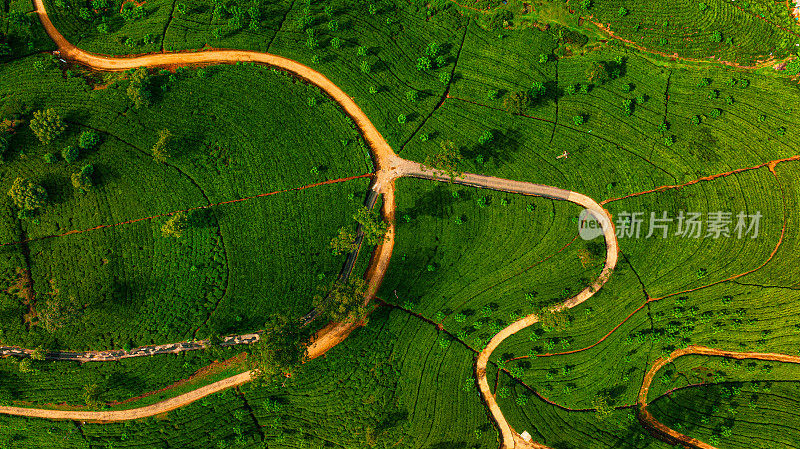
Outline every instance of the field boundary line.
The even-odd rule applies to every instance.
[[[780,163],[800,160],[800,155],[796,155],[790,157],[769,161],[753,166],[735,169],[730,171],[706,176],[694,180],[679,184],[669,185],[664,185],[648,190],[624,195],[620,197],[614,197],[601,201],[599,205],[604,205],[613,202],[634,197],[673,189],[677,189],[699,183],[729,176],[766,167],[774,174],[775,168]]]
[[[303,186],[264,193],[241,198],[214,203],[148,216],[111,224],[100,225],[90,228],[68,231],[63,233],[37,237],[11,242],[1,243],[0,247],[8,246],[55,238],[59,238],[103,229],[110,228],[171,216],[180,213],[184,213],[211,208],[223,205],[231,204],[274,195],[291,192],[300,191],[315,187],[371,177],[374,177],[374,173],[369,173],[343,178],[328,180]]]

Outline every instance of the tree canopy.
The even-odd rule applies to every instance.
[[[357,246],[355,242],[356,238],[356,234],[351,230],[346,227],[340,228],[338,234],[331,241],[330,245],[332,250],[335,255],[339,255],[351,252],[355,250]]]
[[[519,114],[523,113],[527,108],[531,101],[530,97],[528,93],[523,91],[510,92],[512,93],[507,94],[503,101],[504,108],[510,113]]]
[[[385,238],[386,233],[388,229],[388,223],[382,219],[378,213],[363,206],[356,211],[353,217],[355,221],[359,223],[362,227],[362,231],[364,238],[368,245],[376,245],[381,243]]]
[[[96,145],[100,143],[100,136],[96,131],[88,130],[81,133],[79,137],[78,146],[82,149],[86,150],[94,148]]]
[[[141,67],[134,70],[129,76],[129,84],[127,88],[127,95],[137,109],[143,106],[148,106],[150,101],[150,94],[149,89],[150,81],[148,72],[146,68]]]
[[[161,229],[162,235],[165,237],[171,237],[180,238],[186,230],[187,224],[187,217],[185,212],[177,212],[169,219],[164,224]]]
[[[33,118],[30,122],[30,128],[43,144],[47,144],[51,142],[61,134],[67,128],[62,119],[54,109],[50,108],[48,109],[34,112]]]
[[[458,165],[462,158],[461,152],[454,142],[449,140],[440,142],[440,150],[432,155],[430,155],[426,158],[425,165],[437,170],[444,172],[452,178],[459,174]]]
[[[41,186],[32,182],[31,180],[25,178],[17,177],[8,192],[14,203],[19,208],[28,211],[32,211],[44,206],[46,202],[47,196],[46,190]]]
[[[71,177],[71,182],[74,188],[85,192],[89,190],[89,188],[93,186],[92,176],[94,172],[94,168],[92,164],[87,164],[82,167],[80,171],[72,174]]]
[[[274,382],[282,377],[287,377],[296,372],[307,358],[307,349],[311,337],[308,330],[304,328],[300,320],[291,320],[283,315],[277,314],[271,316],[265,325],[263,337],[254,345],[248,358],[248,364],[253,373],[254,380],[264,383]]]
[[[166,163],[166,161],[169,156],[169,144],[172,138],[171,132],[167,129],[163,129],[158,132],[158,139],[156,143],[151,150],[155,161],[162,163]]]
[[[338,280],[332,282],[326,287],[321,289],[321,294],[316,295],[313,299],[312,304],[319,316],[328,321],[337,322],[362,320],[365,316],[364,299],[366,291],[366,283],[363,279],[357,278],[352,278],[346,282]]]
[[[586,75],[588,82],[598,84],[602,84],[610,80],[611,76],[605,63],[599,62],[593,62],[586,70]]]

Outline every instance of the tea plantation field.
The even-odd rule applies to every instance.
[[[30,177],[48,191],[48,204],[32,219],[20,221],[8,212],[3,222],[4,243],[29,238],[32,242],[3,247],[6,289],[21,282],[20,271],[30,269],[32,279],[3,294],[3,313],[10,318],[5,333],[6,341],[33,347],[40,345],[73,349],[127,347],[217,334],[240,333],[263,328],[265,316],[276,311],[296,316],[306,314],[318,286],[336,277],[344,259],[330,255],[328,241],[362,203],[369,180],[360,179],[218,206],[190,213],[188,229],[181,238],[163,237],[161,229],[167,218],[156,218],[80,234],[42,240],[38,237],[153,216],[370,172],[372,165],[348,119],[315,90],[282,74],[259,68],[227,66],[157,75],[158,90],[150,108],[134,109],[128,104],[124,79],[109,79],[100,88],[82,74],[66,74],[51,68],[37,73],[33,58],[5,65],[1,88],[8,101],[22,101],[28,109],[53,108],[63,115],[68,130],[47,145],[42,145],[27,127],[18,127],[2,169],[6,191],[16,176]],[[70,322],[56,323],[51,330],[37,324],[37,308],[46,307],[49,300],[76,304]],[[77,162],[62,161],[61,149],[77,145],[79,134],[92,129],[101,137],[97,147],[82,151]],[[85,163],[94,165],[93,186],[85,193],[70,186],[70,175]],[[162,128],[173,134],[167,163],[156,162],[150,152]],[[32,282],[35,301],[31,312],[23,299]],[[4,211],[10,207],[10,197],[3,195]],[[250,95],[254,85],[262,95]]]
[[[451,157],[443,171],[476,173],[563,188],[591,197],[610,213],[616,228],[620,258],[607,283],[578,307],[552,315],[542,311],[577,294],[599,275],[607,252],[601,239],[586,241],[578,235],[579,207],[573,203],[421,179],[385,177],[394,185],[394,247],[370,317],[340,344],[269,384],[245,384],[153,418],[114,424],[62,422],[0,416],[0,447],[127,448],[498,448],[502,433],[476,383],[476,358],[493,336],[518,319],[536,312],[543,320],[506,338],[491,355],[487,371],[490,390],[512,428],[553,449],[670,448],[637,418],[637,400],[645,375],[656,360],[690,344],[733,350],[800,355],[800,292],[796,255],[800,247],[797,53],[800,29],[784,3],[668,0],[636,4],[624,0],[540,1],[182,1],[45,0],[55,27],[81,49],[110,56],[233,48],[275,53],[314,68],[350,95],[400,158],[431,165]],[[9,195],[0,195],[0,246],[0,278],[0,343],[34,347],[102,350],[260,330],[273,312],[297,318],[311,311],[313,295],[338,276],[346,257],[332,255],[329,242],[363,204],[375,166],[356,124],[320,90],[274,69],[245,64],[151,70],[141,91],[142,72],[99,73],[37,52],[53,48],[41,30],[28,2],[6,1],[2,15],[8,49],[0,66],[0,121],[15,130],[0,165],[3,193],[22,175],[45,187],[48,203],[33,215],[19,214]],[[667,427],[721,449],[798,447],[798,365],[687,355],[663,367],[649,388],[647,409]],[[102,363],[36,362],[34,372],[12,359],[0,360],[0,400],[7,405],[105,408],[147,404],[245,370],[245,356],[237,349]],[[62,116],[65,130],[43,144],[29,125],[34,112],[49,109]],[[190,209],[179,239],[169,235],[171,213]],[[373,242],[364,246],[353,276],[367,272]],[[71,157],[67,147],[77,147],[87,132],[98,139]],[[82,186],[79,170],[89,163],[91,187]],[[111,227],[56,237],[49,236],[116,223]],[[690,229],[690,215],[703,223]]]

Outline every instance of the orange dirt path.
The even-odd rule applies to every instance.
[[[643,378],[643,382],[637,400],[639,418],[642,423],[668,440],[673,444],[678,444],[689,448],[706,449],[717,449],[716,447],[680,433],[659,422],[647,409],[647,396],[653,380],[657,372],[667,364],[682,356],[691,355],[699,355],[714,356],[741,359],[750,359],[800,364],[800,357],[783,354],[773,353],[739,352],[728,351],[693,345],[686,348],[675,350],[667,357],[657,359]]]

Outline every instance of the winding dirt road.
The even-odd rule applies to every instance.
[[[561,310],[573,307],[589,299],[606,281],[616,265],[618,252],[617,240],[608,213],[596,202],[587,196],[554,187],[473,174],[465,174],[452,178],[438,171],[398,157],[369,119],[349,96],[322,74],[302,64],[280,56],[250,51],[228,50],[154,54],[128,58],[111,57],[86,52],[69,43],[53,25],[48,16],[42,0],[34,0],[36,12],[48,34],[58,46],[63,58],[100,70],[119,71],[131,68],[241,62],[253,62],[281,68],[319,87],[335,100],[355,122],[371,150],[377,171],[372,189],[384,196],[383,213],[390,225],[386,240],[375,250],[367,272],[368,286],[365,302],[375,295],[388,268],[394,244],[395,179],[405,176],[455,183],[527,195],[532,195],[573,202],[591,211],[601,221],[606,242],[607,255],[605,265],[598,279],[577,295],[553,309]],[[251,381],[252,375],[248,372],[231,377],[159,403],[135,409],[116,411],[70,411],[9,407],[0,407],[0,413],[41,418],[105,422],[112,422],[143,418],[160,414],[188,404],[216,392]],[[485,373],[489,357],[494,349],[510,335],[539,321],[534,314],[513,323],[494,336],[477,360],[476,371],[481,393],[502,433],[502,448],[512,448],[526,444],[509,425],[490,390]],[[308,350],[309,359],[313,359],[345,339],[359,323],[337,323],[329,326],[318,334]]]
[[[587,196],[574,192],[554,187],[467,173],[454,177],[426,167],[418,163],[404,160],[397,168],[397,175],[442,181],[526,195],[531,195],[572,202],[590,211],[601,225],[606,244],[606,258],[604,267],[597,279],[589,286],[563,303],[551,309],[556,312],[577,306],[592,297],[605,283],[609,278],[617,264],[619,247],[610,214],[595,201]],[[501,448],[530,447],[547,447],[539,445],[534,446],[522,440],[521,436],[513,430],[505,418],[489,386],[486,373],[487,364],[492,353],[504,340],[519,331],[538,322],[540,317],[532,313],[512,323],[494,336],[478,356],[476,367],[476,376],[481,393],[501,433]]]
[[[69,43],[53,25],[48,16],[42,0],[34,0],[36,12],[48,34],[58,46],[63,58],[100,70],[119,71],[131,68],[243,62],[251,62],[273,66],[289,72],[319,87],[335,100],[355,122],[371,150],[376,168],[372,189],[383,196],[383,215],[390,225],[385,241],[374,252],[367,271],[368,287],[365,302],[374,297],[389,266],[395,239],[395,180],[405,176],[460,184],[526,195],[531,195],[572,202],[590,211],[601,224],[606,246],[606,258],[604,267],[597,279],[577,295],[552,308],[554,312],[572,308],[591,298],[607,281],[617,264],[619,248],[610,215],[599,203],[584,195],[554,187],[467,173],[453,177],[398,156],[352,98],[322,74],[302,64],[280,56],[250,51],[228,50],[153,54],[134,57],[112,57],[86,52]],[[154,416],[189,404],[211,394],[249,382],[253,378],[249,371],[149,406],[120,411],[88,411],[37,409],[18,407],[0,407],[0,413],[38,418],[101,422],[115,422]],[[488,384],[486,370],[491,354],[504,340],[518,331],[538,322],[537,315],[529,315],[504,328],[494,336],[478,356],[475,369],[480,391],[501,433],[501,448],[547,448],[542,445],[525,442],[506,420]],[[704,449],[716,449],[680,434],[657,422],[646,409],[646,399],[649,385],[658,370],[675,358],[688,354],[702,354],[800,363],[800,358],[778,354],[732,353],[699,346],[676,351],[667,358],[656,362],[646,376],[639,397],[640,417],[655,430],[681,443]],[[316,358],[345,339],[360,323],[346,322],[331,324],[318,333],[308,349],[308,359]],[[178,352],[201,346],[204,341],[142,348],[142,355],[150,355],[149,351]],[[110,351],[101,355],[103,359],[114,360],[124,356]],[[256,335],[236,337],[255,341]],[[26,349],[12,348],[25,353]],[[81,355],[66,354],[77,358]]]

